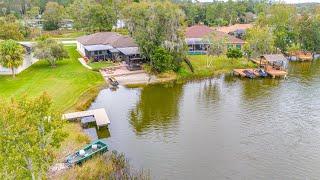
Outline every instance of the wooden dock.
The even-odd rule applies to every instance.
[[[280,77],[284,77],[285,79],[288,73],[287,72],[282,70],[269,69],[265,71],[267,72],[265,73],[267,73],[273,78]]]
[[[63,115],[63,119],[69,120],[73,120],[85,117],[93,116],[96,122],[98,128],[104,126],[106,126],[110,124],[110,121],[106,112],[104,108],[99,108],[101,109],[97,109],[84,111],[69,113]]]
[[[256,77],[259,77],[260,76],[258,72],[256,72],[256,69],[233,69],[234,76],[235,75],[243,77],[246,77],[246,74],[242,71],[247,70],[252,71]]]
[[[266,73],[273,78],[280,77],[280,78],[282,77],[286,78],[286,77],[288,73],[286,71],[273,69],[272,69],[265,70]],[[255,76],[255,77],[259,77],[261,75],[255,70],[257,69],[234,69],[233,72],[234,75],[242,77],[246,77],[246,74],[242,71],[247,70],[249,70],[253,72]]]

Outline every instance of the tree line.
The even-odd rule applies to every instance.
[[[185,27],[200,23],[212,26],[217,26],[228,25],[236,23],[247,23],[252,22],[255,26],[247,32],[244,38],[247,43],[243,51],[247,56],[258,55],[268,53],[280,52],[288,55],[291,51],[299,50],[308,51],[314,54],[319,51],[320,33],[319,28],[320,8],[317,6],[302,8],[300,6],[278,3],[271,3],[267,0],[219,1],[215,1],[206,3],[194,2],[184,0],[168,1],[141,1],[107,0],[58,0],[54,1],[36,0],[18,0],[14,7],[9,2],[8,9],[17,11],[25,19],[31,18],[41,14],[44,21],[44,28],[48,30],[53,30],[59,28],[59,23],[65,18],[70,18],[73,20],[75,29],[88,32],[107,31],[112,30],[118,19],[126,22],[126,29],[139,46],[142,54],[150,63],[153,68],[158,71],[174,70],[178,70],[182,61],[186,59],[186,54],[187,48],[184,39],[184,33]],[[19,21],[19,17],[2,10],[4,16],[0,17],[0,38],[3,39],[13,39],[20,40],[29,34],[30,29]],[[221,46],[217,45],[220,49],[216,51],[221,52]]]

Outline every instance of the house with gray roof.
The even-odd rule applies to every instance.
[[[97,33],[77,38],[77,49],[82,56],[96,61],[103,60],[115,60],[120,61],[122,60],[129,61],[132,59],[140,58],[140,54],[138,46],[131,37],[127,36],[121,35],[115,32],[99,32]]]

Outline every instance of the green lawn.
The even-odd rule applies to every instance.
[[[191,73],[185,62],[184,64],[183,62],[183,66],[178,73],[178,78],[180,79],[197,77],[201,77],[212,76],[210,75],[225,73],[232,72],[233,69],[240,68],[252,68],[256,66],[250,61],[244,58],[236,59],[230,59],[225,56],[221,56],[217,57],[217,56],[197,55],[189,55],[188,58],[194,68],[194,73]]]
[[[63,111],[74,105],[79,99],[81,95],[90,89],[104,84],[104,80],[99,73],[84,68],[77,59],[79,56],[74,46],[68,46],[70,47],[65,47],[69,53],[69,58],[59,62],[55,68],[51,68],[46,61],[40,61],[30,67],[18,75],[14,79],[10,76],[0,76],[0,98],[7,100],[13,97],[21,97],[22,95],[26,95],[32,97],[38,96],[44,92],[46,92],[52,97],[55,109]]]
[[[88,64],[90,66],[94,69],[92,70],[97,70],[102,69],[108,67],[110,67],[116,65],[116,64],[110,61],[100,61],[98,62],[92,62]]]

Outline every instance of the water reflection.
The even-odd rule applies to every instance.
[[[273,92],[273,89],[278,87],[284,80],[274,79],[268,78],[264,78],[266,79],[242,79],[242,88],[243,96],[248,100],[255,100],[259,98],[261,98],[270,97]]]
[[[151,130],[156,131],[164,131],[168,128],[173,126],[177,121],[179,113],[179,104],[182,93],[183,85],[178,84],[170,87],[163,85],[155,85],[146,87],[141,90],[140,100],[138,102],[135,108],[130,111],[130,123],[134,128],[136,133],[141,135]]]
[[[189,82],[184,85],[178,84],[171,87],[160,85],[136,89],[128,89],[120,87],[117,91],[103,90],[90,108],[105,108],[111,120],[109,128],[112,135],[107,141],[112,148],[125,153],[132,163],[134,167],[150,169],[153,179],[313,179],[320,179],[320,153],[319,149],[320,145],[320,98],[320,65],[320,61],[309,63],[290,63],[288,80],[270,78],[249,80],[244,78],[233,77],[228,75],[217,78]]]
[[[110,133],[108,128],[107,126],[101,127],[98,128],[96,124],[95,118],[93,116],[89,116],[81,119],[81,125],[85,133],[89,136],[92,141],[99,139],[103,139],[108,138],[110,137]]]
[[[207,79],[209,80],[205,80],[201,83],[200,84],[199,88],[198,101],[201,101],[206,103],[206,107],[207,106],[217,103],[220,99],[221,83],[222,82],[218,80],[220,79]]]
[[[320,60],[315,60],[317,61],[307,62],[292,62],[290,65],[289,73],[290,77],[299,78],[300,82],[305,83],[309,83],[309,81],[315,79],[320,72],[319,65],[320,67]]]

